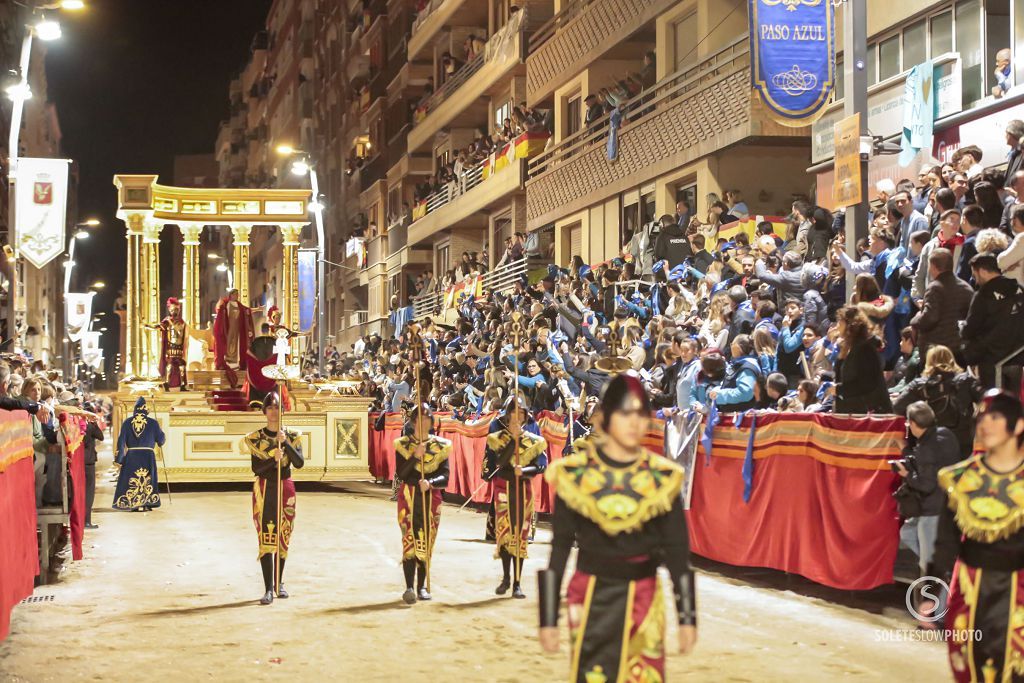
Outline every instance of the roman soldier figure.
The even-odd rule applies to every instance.
[[[599,413],[594,417],[598,432],[577,442],[578,451],[554,463],[546,473],[557,494],[553,519],[553,541],[549,568],[539,573],[541,645],[548,652],[558,651],[558,619],[561,582],[573,543],[579,547],[576,570],[567,587],[569,627],[573,644],[571,681],[664,681],[664,647],[665,611],[657,580],[658,567],[665,564],[671,577],[679,623],[679,647],[687,653],[696,642],[695,576],[690,568],[688,532],[680,494],[685,472],[676,464],[642,448],[651,412],[649,400],[641,382],[633,376],[618,375],[605,386]]]
[[[282,578],[295,519],[296,501],[295,487],[291,477],[292,467],[303,468],[304,462],[298,433],[283,428],[281,424],[281,403],[276,393],[271,392],[263,399],[262,408],[267,423],[265,427],[245,437],[245,444],[251,456],[251,466],[255,477],[252,502],[252,513],[258,536],[258,555],[264,579],[265,593],[259,604],[270,605],[276,597],[284,599],[289,597],[284,588]]]
[[[156,448],[165,444],[165,436],[158,422],[149,415],[145,399],[140,397],[135,404],[132,416],[126,419],[120,427],[115,462],[121,466],[114,494],[113,509],[125,511],[148,511],[161,505],[157,472]]]
[[[188,330],[185,322],[182,318],[180,302],[177,298],[171,297],[166,300],[167,315],[156,325],[145,325],[150,329],[159,330],[161,338],[161,351],[159,363],[159,371],[166,389],[180,388],[183,392],[187,387],[187,383],[185,353],[188,336]]]
[[[402,563],[405,581],[404,601],[408,604],[431,599],[428,580],[430,561],[438,532],[443,492],[448,483],[450,468],[448,459],[452,451],[451,441],[431,434],[432,415],[426,404],[421,404],[412,409],[402,437],[395,440],[396,478],[400,483],[397,497],[398,521],[402,536]],[[412,590],[415,578],[416,590]]]
[[[237,386],[237,370],[246,370],[246,353],[254,337],[251,313],[251,309],[239,301],[239,293],[237,289],[230,289],[217,305],[214,326],[215,350],[215,369],[225,371],[228,380],[232,387]]]
[[[492,422],[487,440],[482,470],[482,479],[493,481],[493,496],[495,516],[494,526],[496,546],[495,557],[502,560],[503,577],[495,592],[499,595],[506,595],[511,585],[514,598],[526,598],[521,588],[522,565],[527,553],[534,512],[533,477],[544,472],[547,466],[546,441],[540,436],[524,429],[531,418],[521,398],[516,406],[510,396],[501,418]]]
[[[934,629],[944,619],[944,628],[952,635],[946,639],[953,679],[960,682],[1024,681],[1024,493],[1024,414],[1019,398],[994,388],[985,395],[977,425],[977,439],[984,450],[968,459],[938,471],[938,487],[944,491],[949,506],[940,514],[933,562],[925,574],[944,580],[949,592],[947,605],[926,601],[917,611],[923,626]],[[936,586],[930,594],[941,597],[946,591]]]

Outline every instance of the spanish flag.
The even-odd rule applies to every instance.
[[[783,237],[787,231],[787,223],[786,219],[781,217],[757,215],[758,216],[752,216],[745,221],[736,221],[719,226],[718,239],[724,239],[728,241],[734,241],[736,236],[740,233],[746,233],[753,242],[756,231],[757,225],[765,220],[772,223],[774,232]]]

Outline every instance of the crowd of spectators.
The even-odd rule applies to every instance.
[[[458,316],[421,321],[433,369],[427,383],[431,405],[470,419],[501,407],[517,383],[532,411],[572,415],[585,427],[592,401],[607,378],[602,358],[616,355],[641,377],[663,416],[709,411],[732,412],[754,408],[817,413],[906,415],[911,406],[925,404],[933,418],[918,410],[916,424],[949,430],[960,454],[970,453],[975,404],[982,391],[1000,383],[1016,389],[1020,382],[1020,359],[1010,357],[1024,344],[1024,122],[1013,121],[1007,126],[1008,161],[986,169],[977,146],[963,146],[947,164],[925,165],[915,179],[879,182],[866,239],[846,245],[842,218],[802,197],[793,202],[785,225],[763,221],[751,232],[720,234],[721,228],[751,215],[738,190],[707,198],[709,213],[702,221],[685,200],[670,214],[643,225],[626,239],[619,256],[601,264],[586,264],[576,255],[564,266],[549,265],[541,278],[517,282],[513,289],[458,301]],[[416,378],[408,360],[405,335],[392,338],[369,337],[333,358],[333,371],[360,379],[360,392],[375,399],[378,408],[396,410],[407,404]],[[419,279],[417,293],[445,286],[470,273],[483,273],[486,259],[467,252],[458,267],[437,281],[431,272]],[[523,236],[517,235],[505,243],[501,262],[524,257]],[[514,345],[507,326],[516,311],[526,320],[524,336]],[[847,275],[855,285],[847,292]]]

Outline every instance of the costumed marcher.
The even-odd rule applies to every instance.
[[[558,652],[558,622],[561,582],[574,541],[579,548],[576,570],[567,587],[568,619],[573,645],[570,680],[580,683],[595,681],[664,681],[664,602],[658,589],[657,569],[661,564],[669,568],[679,620],[679,648],[686,654],[696,643],[696,614],[694,574],[690,567],[687,525],[680,494],[685,471],[673,462],[644,450],[642,445],[651,413],[650,402],[639,379],[621,374],[607,383],[595,422],[598,431],[577,443],[577,452],[554,463],[546,475],[557,495],[554,508],[552,553],[549,568],[539,573],[541,644],[547,652]]]
[[[533,477],[544,472],[548,461],[546,453],[547,443],[543,437],[524,430],[531,417],[521,397],[519,401],[519,409],[515,411],[512,397],[508,398],[502,418],[491,422],[482,468],[482,479],[493,482],[493,502],[495,513],[496,558],[501,558],[503,577],[495,592],[499,595],[506,595],[511,585],[513,598],[526,598],[521,588],[522,566],[527,556],[534,515]],[[517,449],[516,434],[519,440]]]
[[[428,568],[438,532],[443,490],[447,487],[450,470],[449,458],[452,449],[451,441],[431,434],[432,413],[423,403],[409,411],[409,420],[405,427],[403,436],[395,440],[396,477],[401,483],[397,499],[398,521],[402,536],[402,563],[406,588],[402,598],[408,605],[420,600],[430,600],[431,596],[426,587]],[[418,430],[415,424],[421,419],[424,424]],[[415,578],[416,590],[412,589]],[[426,436],[417,437],[418,432]]]
[[[984,452],[938,472],[938,485],[944,491],[949,505],[940,515],[933,563],[926,574],[945,580],[950,590],[944,618],[944,628],[953,632],[947,643],[953,678],[959,682],[1024,681],[1024,503],[1024,415],[1020,401],[1008,393],[993,389],[985,395],[977,425],[977,438]],[[929,601],[917,611],[932,622],[923,625],[933,629],[942,611]],[[945,591],[933,590],[935,596]]]
[[[239,293],[237,289],[229,289],[226,296],[218,302],[214,324],[215,356],[215,368],[225,373],[232,388],[237,387],[238,383],[237,370],[246,370],[246,352],[254,337],[251,309],[239,301]]]
[[[161,349],[159,361],[159,372],[164,381],[165,389],[179,388],[183,391],[187,390],[187,382],[185,353],[188,336],[187,326],[181,315],[181,307],[178,299],[171,297],[166,300],[167,315],[157,325],[146,325],[145,327],[159,331],[161,339]]]
[[[120,427],[115,462],[120,465],[120,471],[114,494],[113,509],[126,511],[150,510],[161,505],[157,471],[156,448],[165,444],[165,436],[158,422],[150,416],[144,398],[140,397],[135,404],[132,416],[126,419]]]
[[[252,514],[258,537],[258,555],[264,580],[265,593],[260,601],[260,605],[270,605],[276,596],[283,599],[289,597],[283,586],[283,574],[294,523],[296,507],[295,487],[291,475],[292,467],[303,468],[304,462],[298,433],[281,427],[281,404],[277,393],[271,392],[266,395],[261,408],[268,423],[265,427],[248,435],[244,440],[251,456],[251,466],[255,477],[253,492]],[[275,569],[277,582],[275,587]]]

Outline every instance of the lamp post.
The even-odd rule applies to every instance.
[[[18,335],[16,329],[17,269],[18,268],[15,233],[16,210],[15,205],[16,176],[20,151],[20,135],[25,101],[32,96],[28,78],[32,50],[33,38],[37,37],[44,42],[61,38],[61,29],[59,23],[42,15],[38,22],[27,24],[20,55],[18,81],[7,89],[7,93],[12,100],[12,109],[8,148],[8,244],[15,248],[14,257],[11,263],[11,279],[8,297],[8,335],[15,340],[14,351],[18,349]],[[85,5],[83,0],[63,0],[59,2],[39,5],[32,3],[28,5],[31,12],[62,9],[69,10],[82,10]]]
[[[68,298],[70,291],[73,270],[75,265],[75,248],[78,240],[89,239],[90,233],[83,228],[100,226],[100,221],[94,218],[75,224],[75,231],[70,240],[68,250],[68,259],[64,264],[64,285],[63,289],[64,295],[64,336],[63,365],[67,369],[69,378],[73,369],[71,349],[68,326]]]
[[[325,316],[326,299],[325,292],[325,244],[322,207],[319,201],[319,189],[318,178],[315,165],[306,153],[301,150],[286,145],[282,145],[277,148],[278,153],[285,156],[296,156],[291,168],[293,174],[303,176],[309,174],[312,196],[310,207],[314,214],[315,225],[317,234],[317,322],[317,332],[318,358],[317,365],[319,373],[323,375],[325,368],[326,335]]]

